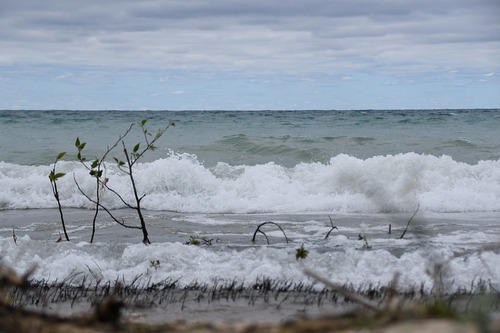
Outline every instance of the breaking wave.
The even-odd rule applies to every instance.
[[[272,162],[254,165],[232,165],[220,162],[212,167],[206,167],[195,155],[171,153],[169,157],[136,165],[135,175],[140,191],[146,195],[143,201],[143,207],[150,210],[164,210],[184,212],[217,213],[342,212],[348,213],[411,212],[419,204],[422,210],[441,213],[452,212],[481,212],[498,211],[500,207],[500,160],[479,161],[476,165],[458,162],[445,155],[438,157],[431,155],[409,153],[361,159],[343,154],[333,157],[327,162],[301,163],[289,168]],[[0,162],[0,209],[55,208],[55,203],[47,176],[52,166],[27,166]],[[58,163],[58,171],[68,173],[58,181],[62,204],[66,207],[92,208],[91,203],[78,191],[72,175],[87,193],[92,194],[95,188],[95,183],[83,166],[75,162],[63,162]],[[128,179],[110,163],[105,171],[110,185],[127,199],[133,199]],[[120,200],[111,193],[103,193],[103,202],[110,207],[119,208],[123,206]]]

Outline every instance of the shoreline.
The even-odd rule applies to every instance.
[[[378,288],[361,293],[352,289],[352,292],[377,303],[376,309],[368,309],[338,292],[326,289],[317,292],[311,288],[288,290],[272,289],[269,284],[251,288],[239,288],[235,286],[202,286],[190,289],[168,286],[146,289],[120,285],[83,290],[77,287],[60,288],[62,284],[49,287],[40,284],[36,286],[28,281],[16,287],[3,288],[0,292],[4,297],[0,305],[0,315],[4,318],[0,323],[0,331],[21,333],[32,332],[35,326],[37,332],[107,332],[111,331],[130,332],[220,332],[243,333],[258,332],[262,333],[337,332],[356,332],[360,330],[367,332],[464,332],[500,332],[500,314],[497,309],[500,299],[498,292],[479,295],[474,294],[447,295],[438,300],[432,295],[412,295],[397,293],[389,287]],[[7,304],[4,299],[17,300],[24,296],[25,304]],[[485,311],[484,306],[488,302],[496,311]]]
[[[458,275],[462,271],[447,264],[452,260],[468,267],[475,262],[487,268],[489,272],[496,272],[495,259],[499,249],[496,234],[496,214],[486,214],[480,224],[469,224],[470,216],[454,215],[438,220],[425,220],[423,216],[412,223],[409,233],[404,240],[398,239],[409,218],[406,214],[345,216],[334,221],[340,228],[328,240],[324,237],[331,228],[322,214],[306,215],[199,215],[147,211],[152,231],[160,241],[148,247],[134,243],[137,235],[112,224],[102,224],[98,234],[107,241],[89,245],[84,240],[89,229],[75,222],[72,229],[73,242],[54,243],[59,224],[53,217],[55,210],[34,210],[30,211],[3,211],[0,216],[11,224],[4,226],[3,250],[10,255],[10,266],[18,271],[32,266],[34,257],[43,254],[22,286],[4,288],[0,291],[14,308],[16,320],[23,321],[24,315],[70,325],[90,325],[92,331],[110,331],[95,327],[96,309],[110,301],[120,304],[121,316],[118,321],[122,331],[161,332],[189,332],[196,329],[207,332],[301,332],[298,327],[322,322],[335,328],[349,316],[349,324],[342,324],[343,329],[351,329],[361,322],[375,322],[372,327],[384,327],[386,318],[364,308],[348,297],[304,277],[303,269],[308,266],[324,274],[327,263],[336,270],[334,278],[348,273],[351,278],[342,286],[369,299],[385,310],[394,273],[374,262],[382,263],[385,255],[390,258],[395,272],[405,268],[400,260],[409,254],[422,253],[457,239],[456,234],[464,235],[459,244],[453,243],[454,252],[443,259],[444,269],[429,277],[434,284],[407,284],[405,280],[400,281],[398,292],[391,291],[401,306],[389,325],[404,325],[407,321],[443,319],[440,314],[422,315],[437,303],[446,305],[445,310],[453,309],[457,317],[451,319],[452,324],[475,320],[487,321],[496,327],[486,331],[498,332],[500,297],[495,279],[479,278],[466,279]],[[278,221],[294,240],[288,244],[279,230],[269,229],[271,245],[266,245],[266,238],[261,235],[257,243],[251,243],[257,224],[270,219]],[[268,278],[238,275],[241,259],[250,264],[264,264],[261,272],[276,272]],[[212,245],[185,245],[190,235],[207,235],[223,240]],[[434,286],[445,285],[461,277],[464,286],[438,298]],[[295,251],[306,238],[311,242],[306,244],[313,254],[306,259],[307,266],[295,259]],[[67,216],[84,223],[92,211],[70,209]],[[388,282],[380,282],[380,269],[391,275]],[[393,222],[395,235],[387,235],[387,222]],[[368,235],[369,245],[358,237],[363,230]],[[480,238],[468,234],[479,226]],[[17,243],[12,238],[12,226],[16,224]],[[425,263],[428,270],[437,269],[430,261]],[[358,259],[350,265],[339,266],[341,262],[348,263],[354,258]],[[410,306],[409,313],[399,313]],[[481,319],[472,317],[481,312]],[[483,241],[491,238],[492,245]]]
[[[212,322],[239,323],[254,322],[277,324],[300,318],[322,317],[327,315],[347,313],[360,307],[358,303],[341,292],[324,287],[318,289],[316,284],[305,285],[266,279],[249,286],[235,283],[194,284],[180,288],[174,280],[142,286],[132,284],[126,285],[118,281],[94,285],[85,283],[83,278],[83,283],[77,287],[64,282],[49,283],[42,281],[29,281],[21,287],[11,287],[4,291],[13,306],[35,312],[67,318],[94,313],[97,305],[110,300],[120,302],[124,319],[132,322],[163,324],[175,321],[181,321],[189,323],[204,322]],[[493,289],[483,293],[475,291],[463,291],[438,297],[434,294],[416,290],[404,292],[399,292],[384,286],[358,290],[348,286],[342,286],[349,292],[360,296],[379,306],[394,296],[402,303],[423,306],[439,301],[443,302],[460,313],[485,312],[494,317],[500,317],[500,293]]]

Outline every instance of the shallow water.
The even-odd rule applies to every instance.
[[[477,213],[443,214],[417,213],[410,223],[404,238],[400,238],[412,214],[199,214],[156,211],[146,211],[146,217],[152,245],[143,245],[140,230],[125,229],[109,219],[98,223],[94,245],[90,243],[92,210],[71,209],[66,211],[67,227],[71,242],[56,243],[61,231],[57,210],[44,209],[17,211],[0,211],[0,255],[4,264],[15,267],[20,273],[35,264],[39,267],[32,277],[57,281],[76,274],[75,284],[85,276],[96,275],[105,280],[148,281],[178,280],[181,287],[195,282],[212,284],[216,281],[239,281],[245,285],[250,285],[260,278],[265,278],[302,283],[312,283],[302,272],[306,266],[338,283],[363,289],[375,285],[383,286],[388,284],[397,272],[401,273],[400,286],[402,290],[423,289],[429,292],[435,287],[431,271],[436,263],[447,263],[442,280],[446,291],[470,290],[480,283],[489,283],[496,289],[500,288],[500,269],[496,263],[499,259],[498,250],[473,252],[487,246],[498,245],[500,213]],[[303,243],[309,254],[305,260],[296,260],[295,252]],[[138,223],[130,211],[123,210],[118,213],[129,224]],[[282,231],[271,223],[260,228],[266,235],[256,232],[258,226],[267,220],[279,224],[290,241],[287,243]],[[191,236],[198,238],[202,245],[186,245]],[[331,229],[330,217],[336,228],[324,239]],[[455,253],[471,252],[455,258]],[[13,230],[17,238],[17,246],[12,237]],[[157,260],[159,264],[155,267],[150,263]]]

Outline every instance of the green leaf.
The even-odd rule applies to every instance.
[[[134,154],[135,153],[139,150],[140,144],[141,143],[139,143],[135,145],[133,149]]]
[[[175,127],[175,125],[176,127],[175,122],[171,121],[173,122],[170,122],[170,126],[171,126]]]
[[[62,158],[66,155],[66,152],[62,152],[58,154],[56,160],[56,161],[61,159]]]
[[[121,167],[125,165],[125,162],[122,161],[117,159],[118,158],[114,157],[113,158],[119,167]]]
[[[56,180],[64,176],[65,176],[66,173],[55,173],[57,174],[53,175],[54,180]]]
[[[125,162],[117,159],[115,159],[118,166],[120,167],[125,165]]]
[[[86,143],[81,143],[79,138],[78,136],[75,142],[75,144],[76,148],[80,151],[83,150],[86,145]]]
[[[142,121],[141,119],[140,126],[142,127],[147,123],[147,119],[143,119]]]
[[[91,165],[91,168],[95,168],[99,165],[99,161],[97,158],[96,161],[95,159]]]
[[[102,176],[103,171],[102,170],[96,171],[98,170],[91,170],[89,173],[90,175],[94,177],[99,178]]]

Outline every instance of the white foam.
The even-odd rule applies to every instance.
[[[204,213],[311,212],[375,213],[380,212],[413,212],[419,203],[422,211],[442,213],[447,212],[481,212],[498,211],[500,202],[500,160],[482,161],[474,165],[454,161],[449,157],[408,153],[391,156],[378,156],[364,160],[347,155],[339,155],[332,158],[329,163],[301,163],[289,169],[274,163],[251,166],[240,165],[232,166],[221,162],[215,168],[207,168],[191,154],[173,154],[167,158],[137,165],[135,176],[141,193],[147,194],[142,203],[145,209]],[[47,166],[22,166],[0,162],[0,207],[11,209],[56,207],[47,175],[51,169]],[[59,162],[59,170],[68,174],[59,180],[59,188],[63,205],[67,207],[92,207],[89,201],[83,197],[74,184],[73,173],[85,192],[92,194],[95,189],[95,183],[82,166],[74,162]],[[112,165],[108,165],[106,172],[110,185],[128,200],[133,198],[129,180]],[[103,193],[102,202],[113,208],[124,207],[119,199],[111,193]]]
[[[180,286],[185,286],[195,282],[211,284],[215,281],[227,281],[238,280],[249,286],[260,278],[265,277],[278,280],[312,283],[302,272],[306,266],[336,282],[363,288],[373,285],[387,285],[393,278],[396,272],[401,273],[400,287],[404,289],[419,288],[423,285],[425,290],[431,290],[434,283],[429,271],[437,261],[442,261],[453,256],[453,251],[442,247],[430,248],[406,252],[398,257],[383,249],[359,250],[359,242],[344,239],[340,250],[330,251],[319,251],[312,245],[308,246],[310,253],[306,260],[298,262],[295,258],[295,249],[298,245],[285,248],[262,246],[251,247],[238,251],[223,246],[215,247],[207,247],[187,245],[179,243],[157,243],[147,246],[140,244],[114,244],[57,243],[33,240],[28,237],[19,237],[17,246],[8,238],[0,239],[0,251],[2,263],[15,268],[22,273],[37,263],[33,278],[46,280],[50,282],[66,280],[70,283],[79,284],[86,276],[87,282],[108,281],[135,282],[141,284],[160,282],[167,279],[178,280]],[[480,279],[491,281],[494,288],[499,288],[500,268],[496,264],[500,259],[500,253],[485,252],[478,255],[471,255],[450,260],[445,266],[442,277],[446,291],[455,291],[461,288],[470,289],[471,283]],[[160,260],[156,268],[151,265],[151,260]],[[335,239],[341,241],[340,235]]]

